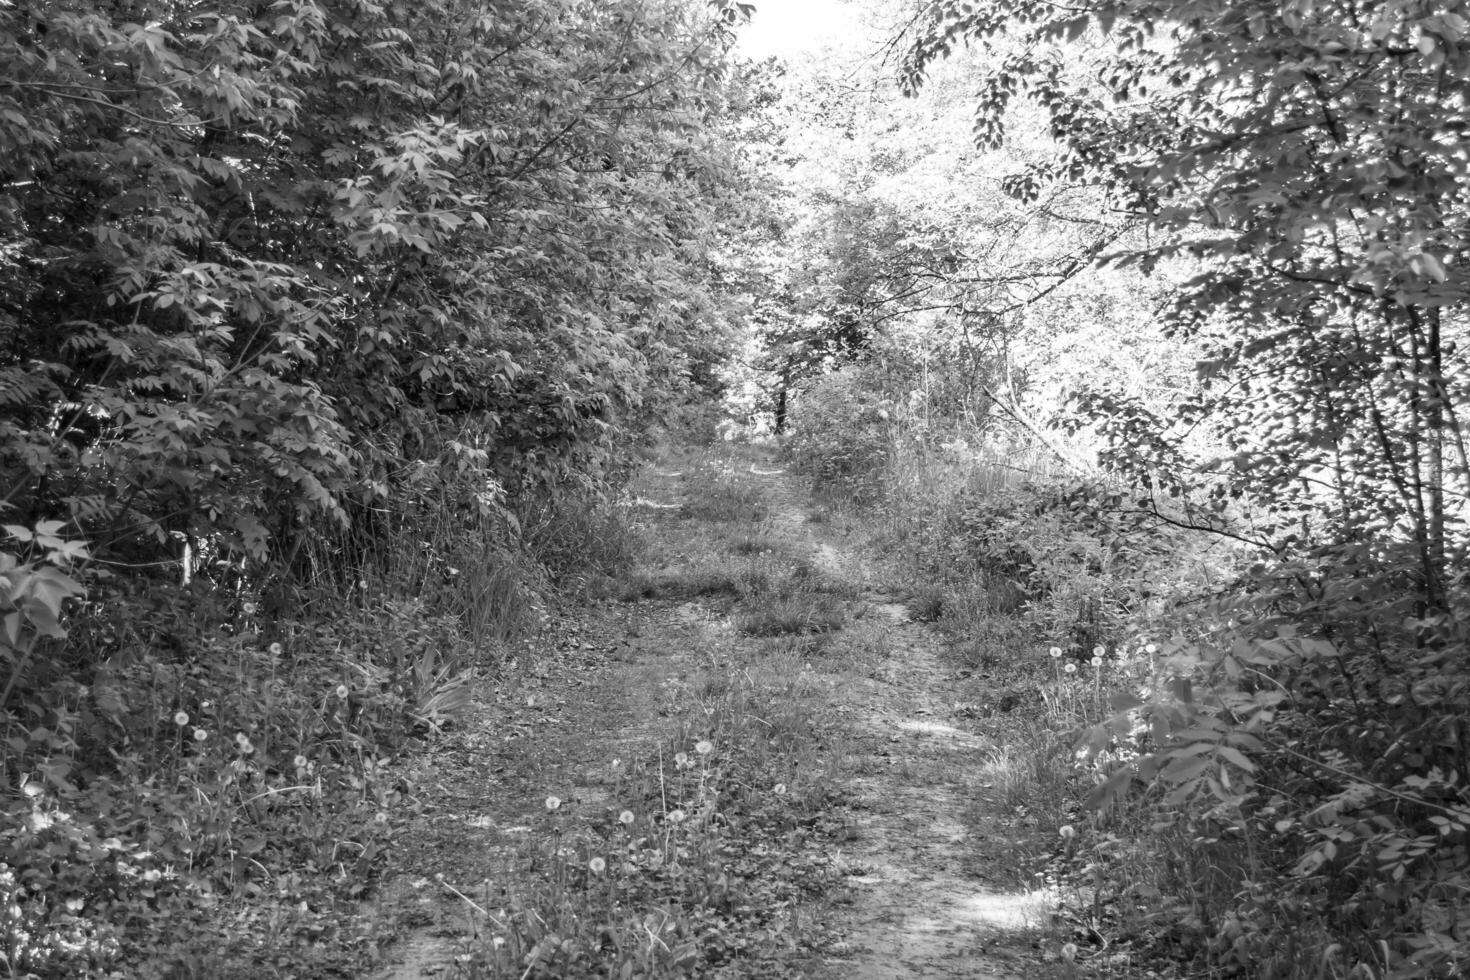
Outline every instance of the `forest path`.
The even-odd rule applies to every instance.
[[[1037,913],[1026,895],[1004,883],[1014,869],[986,867],[974,836],[984,833],[983,761],[995,746],[959,717],[965,710],[952,696],[957,678],[945,656],[946,642],[933,625],[915,620],[896,572],[869,561],[827,522],[815,522],[807,494],[787,475],[754,467],[768,482],[777,529],[810,553],[821,570],[854,586],[871,613],[843,629],[860,644],[877,647],[885,655],[869,676],[844,691],[849,751],[846,807],[856,815],[854,839],[841,856],[851,888],[849,907],[835,916],[847,951],[813,976],[875,980],[908,978],[1004,978],[1033,974],[1040,959],[1032,941],[1029,918]]]
[[[744,801],[710,823],[712,868],[746,875],[738,908],[690,910],[704,946],[727,945],[730,953],[688,962],[644,957],[626,975],[839,980],[1003,978],[1037,975],[1041,960],[1012,869],[992,863],[998,840],[987,840],[982,764],[994,746],[966,725],[938,631],[914,619],[903,588],[860,553],[768,453],[750,448],[720,448],[708,453],[666,453],[650,465],[634,487],[630,509],[646,542],[642,563],[609,599],[590,602],[548,626],[513,683],[480,687],[472,721],[447,735],[419,760],[414,777],[424,804],[385,899],[406,927],[380,979],[609,976],[607,962],[564,962],[530,968],[524,950],[490,947],[514,900],[546,866],[544,839],[553,834],[603,847],[622,806],[641,812],[635,788],[655,770],[666,814],[674,751],[710,731],[718,747],[745,745],[723,777]],[[744,744],[731,705],[770,746]],[[644,895],[681,914],[678,903],[655,890]],[[589,906],[577,914],[588,921],[615,913]],[[552,795],[562,802],[555,814],[545,808]]]

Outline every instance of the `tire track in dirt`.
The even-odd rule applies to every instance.
[[[847,806],[853,811],[855,836],[842,853],[851,890],[829,913],[837,916],[846,941],[827,958],[822,980],[896,980],[930,978],[1016,978],[1035,974],[1041,960],[1030,936],[1029,917],[1037,914],[1023,893],[977,865],[974,832],[981,766],[992,745],[954,718],[954,705],[944,694],[953,684],[943,662],[943,639],[931,625],[915,622],[901,597],[882,587],[879,570],[844,543],[832,541],[828,525],[811,522],[804,496],[781,470],[752,466],[749,472],[764,479],[776,508],[771,520],[774,530],[808,553],[821,572],[859,588],[867,610],[843,632],[882,642],[887,662],[877,676],[848,694],[847,717],[851,726]]]

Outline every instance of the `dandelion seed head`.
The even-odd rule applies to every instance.
[[[773,792],[777,795],[784,795],[787,790],[786,784],[782,783],[777,783],[773,788]]]
[[[1096,645],[1092,650],[1094,658],[1100,658],[1104,656],[1105,652],[1104,646],[1100,645]]]
[[[252,602],[247,602],[243,604],[242,609],[245,615],[250,616],[255,614],[257,610],[256,604]]]
[[[674,760],[677,766],[683,767],[688,764],[688,753],[680,752],[675,755]]]
[[[589,869],[592,873],[600,875],[606,870],[606,865],[605,860],[601,857],[593,857],[588,864]]]
[[[1144,648],[1145,652],[1150,655],[1157,653],[1158,649],[1157,645],[1153,643],[1147,643]]]
[[[180,727],[187,725],[189,721],[189,715],[185,712],[181,710],[176,713],[173,717],[175,724]]]
[[[686,818],[686,813],[679,808],[668,813],[667,818],[669,822],[676,824],[682,823]]]
[[[196,742],[203,742],[208,738],[208,734],[206,730],[202,728],[196,728],[193,733],[193,737]]]
[[[714,747],[710,741],[706,740],[702,740],[695,744],[695,751],[700,755],[708,755],[713,751]]]
[[[1075,829],[1071,824],[1060,826],[1059,831],[1060,836],[1066,839],[1072,839],[1076,833]]]
[[[1062,959],[1070,963],[1075,960],[1079,949],[1075,943],[1065,943],[1060,950],[1060,955]]]
[[[1051,657],[1055,659],[1060,658],[1063,654],[1061,647],[1054,646],[1051,647],[1049,652]]]
[[[349,688],[344,684],[337,686],[335,692],[337,697],[342,700],[347,700],[349,693]]]
[[[388,823],[389,819],[388,814],[383,811],[378,811],[374,817],[374,822],[381,825]]]
[[[278,657],[282,655],[283,651],[282,643],[274,642],[269,645],[268,650],[269,654],[273,657]]]
[[[558,797],[553,795],[547,797],[545,801],[545,807],[550,812],[554,812],[558,810],[562,803],[561,799]]]
[[[635,819],[634,813],[630,810],[623,810],[619,816],[619,822],[625,825],[631,825]]]
[[[1077,672],[1077,664],[1069,662],[1064,666],[1064,671],[1069,674]]]
[[[303,769],[307,767],[308,761],[304,755],[298,754],[293,759],[294,766],[299,769]]]
[[[1091,661],[1092,666],[1097,667],[1101,667],[1103,663],[1103,658],[1100,656],[1094,656]]]

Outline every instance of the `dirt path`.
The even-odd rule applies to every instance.
[[[783,593],[732,594],[708,583],[715,569],[735,567],[727,553],[751,553],[741,574],[758,578],[808,566],[822,583],[816,593],[825,627],[791,636],[789,666],[825,721],[799,757],[827,793],[822,816],[759,846],[785,852],[762,858],[771,868],[808,864],[821,889],[788,888],[777,910],[760,918],[759,955],[695,973],[732,977],[806,977],[854,980],[1043,976],[1024,897],[1013,887],[1014,869],[988,866],[982,773],[991,746],[959,717],[941,635],[913,618],[902,594],[830,525],[814,519],[797,482],[768,457],[746,452],[733,465],[690,456],[663,459],[650,468],[636,489],[633,512],[654,542],[640,575],[647,598],[627,589],[618,601],[593,602],[543,636],[535,671],[499,688],[482,688],[473,723],[445,738],[422,760],[415,775],[423,811],[412,821],[401,874],[385,891],[385,902],[406,910],[404,935],[388,955],[398,961],[380,980],[436,976],[499,976],[467,967],[490,924],[473,906],[491,911],[509,882],[535,869],[530,837],[547,832],[546,797],[562,801],[556,817],[596,823],[621,806],[618,763],[657,752],[672,727],[689,728],[689,694],[730,686],[776,643],[759,618],[794,601]],[[763,501],[762,511],[748,522],[694,519],[711,485],[710,471],[721,467],[743,497]],[[703,594],[670,597],[671,586]]]
[[[1017,977],[1038,957],[1028,937],[1030,919],[1039,914],[1025,895],[1001,885],[1003,878],[975,865],[974,825],[981,823],[979,774],[989,743],[954,717],[958,706],[944,694],[953,688],[951,672],[944,666],[943,639],[931,625],[915,621],[901,594],[884,587],[883,574],[865,570],[862,556],[810,521],[804,496],[789,476],[757,467],[754,472],[771,481],[777,526],[807,549],[822,569],[859,587],[869,614],[847,630],[865,634],[887,652],[886,661],[862,688],[849,692],[848,714],[853,730],[849,808],[858,815],[856,839],[843,856],[852,882],[852,906],[841,918],[851,953],[829,964],[828,976],[872,980],[907,978]]]

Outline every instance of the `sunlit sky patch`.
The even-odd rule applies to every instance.
[[[756,0],[756,9],[751,21],[741,32],[738,47],[741,52],[754,59],[762,59],[773,55],[787,59],[851,38],[857,33],[857,18],[853,9],[839,0]]]

